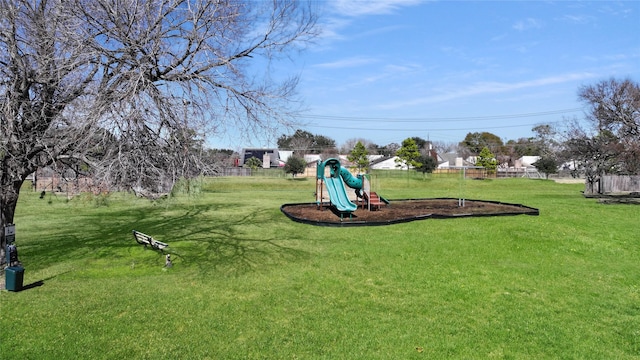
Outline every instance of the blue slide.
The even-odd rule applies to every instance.
[[[344,183],[340,177],[330,177],[325,179],[326,189],[328,190],[331,203],[335,206],[338,211],[343,212],[352,212],[357,209],[357,205],[350,201],[347,195],[346,189]]]

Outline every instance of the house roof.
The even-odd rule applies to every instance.
[[[522,156],[518,161],[520,162],[522,167],[535,167],[532,165],[542,157],[539,156]]]
[[[396,169],[407,170],[407,166],[405,164],[396,162],[395,160],[399,157],[395,156],[391,157],[385,158],[371,165],[372,170],[373,169]],[[401,167],[396,165],[401,164]]]

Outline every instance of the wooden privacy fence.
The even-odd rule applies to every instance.
[[[610,194],[640,192],[640,175],[605,175],[595,179],[593,182],[586,182],[585,195]]]
[[[252,173],[250,168],[232,167],[226,167],[218,170],[218,176],[251,176],[251,172]]]
[[[496,177],[496,172],[490,173],[486,169],[482,168],[469,168],[465,169],[457,168],[438,168],[433,171],[433,174],[457,174],[459,175],[464,173],[465,178],[491,178]]]

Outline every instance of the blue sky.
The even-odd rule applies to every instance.
[[[532,136],[531,129],[538,124],[551,124],[561,127],[570,118],[583,118],[583,105],[577,99],[578,87],[614,77],[640,81],[640,1],[449,1],[379,0],[370,1],[333,0],[322,2],[323,14],[321,19],[323,35],[303,53],[295,56],[286,67],[301,76],[298,89],[307,110],[300,119],[302,129],[334,139],[338,146],[353,138],[364,138],[381,146],[415,136],[437,141],[460,142],[468,132],[488,131],[506,140]],[[245,145],[275,146],[274,140]]]

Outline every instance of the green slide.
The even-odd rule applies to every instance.
[[[325,182],[327,190],[328,190],[331,203],[335,206],[338,211],[343,212],[352,212],[357,209],[357,205],[350,201],[347,195],[346,189],[344,183],[340,177],[331,177],[329,178],[325,178]]]
[[[346,168],[341,167],[339,160],[331,157],[323,162],[319,160],[317,170],[317,178],[323,180],[329,193],[330,202],[339,212],[352,212],[357,209],[357,205],[350,201],[348,197],[345,182],[350,188],[357,189],[362,189],[362,179],[358,177],[354,177]],[[330,166],[330,177],[325,177],[325,167]]]

